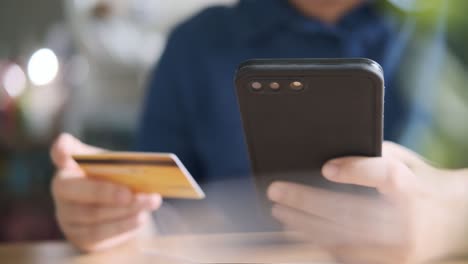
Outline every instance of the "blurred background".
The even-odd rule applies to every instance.
[[[157,61],[164,47],[167,34],[177,24],[205,7],[215,4],[232,5],[236,0],[188,0],[182,1],[160,0],[1,0],[0,5],[0,242],[60,239],[61,235],[54,219],[53,205],[49,191],[49,184],[54,172],[49,156],[49,148],[55,137],[62,131],[70,132],[86,142],[107,148],[124,150],[131,148],[146,80],[146,74]],[[429,129],[422,134],[424,144],[416,150],[436,164],[446,167],[468,167],[468,96],[468,19],[464,13],[468,8],[468,0],[445,0],[449,3],[447,21],[447,49],[444,55],[444,65],[434,105],[435,120]],[[429,13],[420,17],[420,23],[431,23],[437,18]]]

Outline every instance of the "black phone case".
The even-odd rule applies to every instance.
[[[326,161],[334,158],[346,156],[380,156],[383,137],[383,106],[384,86],[383,71],[379,64],[371,60],[358,58],[356,59],[268,59],[250,60],[241,64],[237,71],[235,80],[238,100],[251,162],[252,172],[262,193],[270,183],[277,180],[297,182],[339,191],[362,193],[375,192],[369,188],[332,183],[322,177],[321,168]],[[296,81],[304,84],[302,90],[292,90],[289,84]],[[252,89],[252,82],[260,82],[263,88],[259,90]],[[268,84],[276,81],[280,86],[279,90],[271,89]]]

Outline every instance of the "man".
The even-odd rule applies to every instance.
[[[146,101],[139,133],[139,151],[173,152],[178,155],[197,180],[203,184],[225,179],[246,177],[249,173],[249,166],[232,80],[236,65],[249,58],[278,57],[364,57],[376,60],[384,67],[386,82],[386,102],[385,135],[388,140],[399,140],[407,121],[417,113],[420,120],[424,121],[426,109],[415,109],[406,102],[399,84],[399,69],[405,57],[414,28],[412,23],[399,23],[396,19],[388,20],[378,7],[379,1],[347,0],[289,0],[243,0],[233,8],[211,8],[181,25],[171,34],[165,51],[152,77]],[[89,180],[77,167],[69,155],[77,153],[92,153],[100,150],[82,143],[70,136],[64,135],[58,139],[52,150],[52,156],[58,169],[53,185],[53,193],[56,201],[58,220],[67,238],[83,250],[94,251],[113,246],[131,238],[149,217],[149,212],[158,209],[162,199],[157,195],[134,195],[126,188],[112,184]],[[433,75],[425,73],[425,77]]]

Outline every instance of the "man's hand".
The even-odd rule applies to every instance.
[[[323,168],[322,173],[328,180],[339,183],[360,185],[375,188],[381,193],[382,197],[369,197],[335,192],[297,184],[281,182],[273,183],[268,190],[268,196],[274,202],[273,215],[288,228],[305,234],[316,243],[328,248],[343,262],[360,263],[414,263],[446,256],[465,254],[468,247],[468,183],[468,173],[460,171],[445,171],[434,168],[426,163],[416,154],[398,145],[387,142],[383,145],[384,152],[382,158],[347,157],[329,161]]]
[[[112,247],[128,240],[133,237],[142,226],[150,220],[150,212],[159,208],[163,199],[158,195],[152,195],[134,194],[127,188],[113,183],[95,180],[87,177],[72,158],[73,154],[89,154],[101,152],[101,149],[84,144],[70,135],[64,133],[56,141],[51,150],[51,156],[57,169],[52,185],[52,193],[55,201],[57,218],[62,230],[67,238],[80,249],[86,251],[97,251]]]

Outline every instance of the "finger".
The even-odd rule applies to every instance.
[[[348,157],[346,158],[339,158],[326,163],[322,170],[322,174],[330,181],[348,184],[352,184],[377,188],[382,194],[396,194],[407,193],[414,185],[416,179],[413,172],[402,162],[392,158],[375,158],[353,157]]]
[[[67,237],[75,244],[81,248],[88,251],[94,251],[113,247],[111,246],[117,245],[135,235],[135,233],[150,219],[147,213],[144,212],[137,215],[115,221],[97,225],[90,226],[86,225],[77,225],[63,224],[63,228]]]
[[[394,223],[394,216],[392,211],[388,202],[382,200],[377,197],[370,198],[352,194],[335,192],[294,183],[276,182],[268,188],[268,197],[275,203],[326,219],[333,222],[350,228],[364,230],[369,228],[369,225],[376,224],[380,225]]]
[[[76,162],[71,158],[72,155],[79,154],[89,154],[101,152],[104,150],[91,146],[87,145],[83,143],[74,137],[69,134],[64,133],[59,136],[52,146],[50,154],[55,166],[60,169],[67,168],[76,168],[77,166]]]
[[[92,225],[110,222],[136,215],[143,211],[153,211],[160,207],[162,200],[159,195],[138,195],[129,207],[108,207],[87,205],[65,202],[59,202],[57,208],[57,214],[59,218],[68,223],[76,225]]]
[[[133,199],[133,193],[127,188],[123,186],[108,182],[95,180],[87,178],[81,178],[71,177],[63,174],[70,173],[63,170],[60,175],[56,176],[53,180],[52,185],[52,192],[55,199],[59,201],[81,203],[91,205],[122,206],[126,206],[130,204]]]

